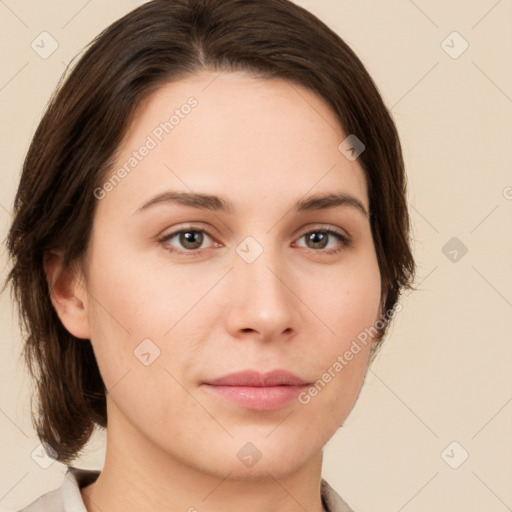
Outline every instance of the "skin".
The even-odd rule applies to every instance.
[[[105,465],[97,481],[81,490],[88,511],[164,510],[169,511],[321,511],[320,486],[323,447],[340,427],[355,404],[366,373],[371,344],[366,345],[306,406],[295,400],[278,410],[252,411],[209,392],[201,383],[236,371],[286,369],[311,382],[317,381],[365,328],[373,325],[381,311],[380,275],[368,217],[352,205],[295,213],[294,202],[318,194],[338,192],[355,197],[369,211],[366,181],[358,160],[350,161],[337,148],[346,135],[326,102],[303,87],[280,80],[265,80],[243,73],[203,72],[160,88],[139,110],[118,152],[115,170],[123,165],[162,121],[194,95],[199,104],[117,185],[98,202],[90,244],[81,271],[63,272],[58,253],[48,258],[46,267],[54,305],[68,331],[91,341],[107,391],[108,428]],[[232,213],[210,211],[172,203],[159,203],[138,211],[150,198],[169,190],[215,194],[232,202]],[[206,230],[199,255],[177,236],[162,242],[163,237],[189,227]],[[254,238],[264,251],[250,264],[235,251],[248,235]],[[326,227],[351,237],[349,247],[330,234],[326,248],[308,242],[307,233],[324,233]],[[134,354],[134,350],[147,338],[159,348],[161,354],[147,367]],[[238,451],[250,441],[261,452],[261,459],[249,469],[237,458]]]

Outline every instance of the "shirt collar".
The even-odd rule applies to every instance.
[[[100,474],[100,470],[87,470],[69,466],[62,486],[62,495],[64,508],[64,512],[87,512],[85,505],[80,492],[80,488],[84,487],[94,482]],[[346,502],[339,495],[323,478],[321,481],[321,489],[322,503],[328,512],[353,512]]]

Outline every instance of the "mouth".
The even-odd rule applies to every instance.
[[[206,390],[238,406],[258,411],[266,411],[280,409],[295,401],[298,394],[312,384],[285,370],[275,370],[270,372],[262,373],[252,370],[248,370],[231,374],[212,380],[207,381],[201,384]]]

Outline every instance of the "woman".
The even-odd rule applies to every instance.
[[[322,448],[345,420],[357,399],[368,367],[377,352],[403,289],[411,285],[415,267],[410,248],[403,162],[397,130],[370,76],[348,46],[320,20],[287,0],[153,0],[118,20],[97,37],[53,98],[37,130],[25,160],[8,241],[13,263],[10,277],[27,332],[25,356],[38,386],[39,412],[34,425],[49,454],[69,467],[62,486],[36,499],[24,511],[198,510],[347,511],[351,508],[321,476]],[[106,459],[102,471],[86,471],[71,466],[97,425],[107,429]]]

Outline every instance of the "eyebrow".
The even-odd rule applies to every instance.
[[[137,213],[159,204],[173,203],[193,207],[199,209],[230,213],[234,211],[233,204],[229,201],[216,195],[187,192],[167,191],[151,198],[138,209]],[[296,212],[302,212],[327,209],[342,206],[349,206],[355,208],[366,217],[368,217],[368,212],[360,200],[350,194],[342,193],[328,193],[330,194],[315,195],[305,199],[297,201],[294,206]]]

